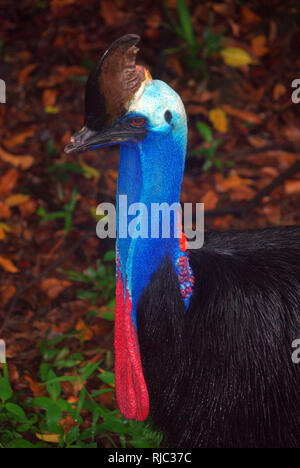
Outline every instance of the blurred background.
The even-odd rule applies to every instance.
[[[161,438],[145,424],[126,421],[118,412],[114,394],[113,349],[114,298],[114,242],[101,240],[95,237],[96,206],[103,201],[115,201],[119,148],[110,148],[73,157],[62,152],[72,134],[83,125],[84,89],[88,74],[99,57],[113,40],[128,32],[141,35],[139,63],[147,65],[153,77],[166,81],[180,94],[186,107],[189,123],[189,136],[185,175],[182,190],[182,202],[205,202],[205,228],[220,230],[257,228],[300,223],[300,104],[292,100],[292,93],[300,97],[299,23],[300,11],[298,1],[255,0],[251,1],[124,0],[0,0],[0,78],[6,82],[6,103],[0,104],[0,287],[1,337],[7,344],[7,364],[3,364],[0,376],[0,446],[8,447],[157,447]],[[293,89],[292,82],[298,78],[299,82]]]

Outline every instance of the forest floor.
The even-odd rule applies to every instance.
[[[83,126],[84,85],[91,67],[113,39],[132,31],[141,36],[139,62],[147,65],[153,77],[166,81],[182,96],[188,116],[189,130],[187,159],[181,202],[205,202],[205,228],[218,230],[259,228],[300,223],[300,104],[295,103],[296,89],[291,85],[298,77],[300,88],[299,25],[300,12],[296,1],[189,2],[190,16],[186,17],[173,0],[163,2],[143,1],[107,0],[21,0],[17,2],[2,0],[0,8],[0,78],[6,82],[6,104],[0,104],[0,291],[1,339],[5,340],[11,390],[4,376],[0,378],[0,442],[2,446],[127,446],[155,446],[158,442],[146,426],[127,422],[118,413],[114,396],[113,369],[114,241],[97,239],[95,208],[101,201],[115,201],[119,152],[115,147],[74,157],[62,152],[72,134]]]

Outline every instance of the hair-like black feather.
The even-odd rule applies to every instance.
[[[204,247],[197,251],[190,251],[190,259],[195,278],[194,290],[189,309],[185,311],[173,265],[168,258],[153,276],[151,283],[144,292],[140,300],[137,314],[139,339],[144,373],[150,397],[150,413],[154,426],[163,431],[165,435],[164,445],[172,447],[206,447],[295,448],[300,446],[299,435],[299,408],[300,366],[292,362],[292,342],[300,336],[300,227],[286,227],[257,231],[235,232],[206,232]]]

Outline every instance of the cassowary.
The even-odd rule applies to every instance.
[[[207,232],[202,249],[186,250],[184,237],[173,234],[165,238],[160,229],[157,236],[138,235],[132,236],[117,232],[117,269],[115,343],[115,364],[117,400],[121,411],[128,419],[145,420],[149,415],[152,425],[165,433],[164,445],[172,447],[248,447],[252,448],[299,447],[299,366],[292,361],[292,342],[300,337],[299,323],[300,307],[300,227],[283,227],[257,231],[235,232]],[[186,150],[187,126],[184,106],[179,96],[164,82],[152,79],[148,70],[135,64],[138,36],[131,34],[116,40],[102,57],[90,75],[86,86],[84,127],[72,137],[65,151],[71,153],[120,144],[118,197],[126,195],[128,205],[137,203],[141,206],[136,227],[142,226],[142,221],[151,221],[151,205],[165,203],[169,206],[179,202]],[[117,218],[125,217],[118,201]],[[171,227],[177,223],[173,218]]]

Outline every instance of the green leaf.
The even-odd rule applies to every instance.
[[[176,0],[178,15],[180,20],[182,33],[184,37],[184,38],[189,45],[190,47],[194,48],[196,45],[196,39],[191,20],[190,14],[185,0]]]
[[[65,163],[59,164],[55,164],[48,166],[47,170],[45,171],[49,174],[55,174],[56,176],[56,173],[61,174],[65,174],[70,172],[83,174],[84,170],[79,164]]]
[[[88,59],[87,58],[83,58],[82,61],[82,65],[90,71],[94,68],[94,63]]]
[[[27,417],[22,407],[14,403],[8,402],[5,406],[6,410],[11,413],[20,421],[27,421]]]
[[[51,366],[50,364],[46,363],[43,362],[40,367],[39,373],[42,381],[43,383],[46,379],[47,380],[48,373]]]
[[[11,441],[10,441],[8,445],[8,448],[38,448],[38,446],[36,446],[29,442],[24,439],[16,439]]]
[[[69,212],[72,212],[74,209],[76,204],[78,191],[78,189],[77,187],[73,190],[70,201],[65,205],[65,210]]]
[[[3,377],[0,377],[0,397],[2,401],[2,402],[6,402],[8,400],[12,397],[13,393],[9,380],[8,370],[6,362],[2,364],[3,368]]]
[[[116,320],[115,319],[115,314],[111,312],[105,312],[101,314],[101,318],[102,317],[107,320],[112,321]]]
[[[73,443],[78,439],[79,435],[79,428],[78,426],[73,426],[66,434],[66,436],[65,440],[67,445],[71,445]]]
[[[109,250],[111,251],[108,251],[104,254],[103,259],[104,262],[108,262],[116,260],[115,259],[115,251],[113,250]]]
[[[43,358],[47,361],[48,361],[54,358],[60,351],[59,349],[54,349],[56,348],[50,349],[52,348],[46,348],[42,354],[43,354]]]
[[[54,401],[47,397],[37,397],[32,400],[32,405],[42,409],[46,410],[46,417],[48,424],[54,426],[59,423],[59,422],[61,418],[61,411],[60,409]],[[55,430],[51,430],[48,432],[56,432],[57,428],[55,426]]]
[[[100,294],[100,292],[98,291],[92,291],[78,290],[77,294],[78,298],[83,299],[87,299],[91,300],[92,305],[95,305],[97,301]]]
[[[79,416],[84,404],[85,400],[85,399],[87,392],[85,388],[83,388],[80,393],[79,399],[77,403],[77,407],[76,411],[77,417]]]
[[[64,229],[65,233],[68,233],[70,230],[72,222],[72,214],[68,212],[66,212],[65,215],[65,220]]]
[[[53,369],[49,370],[47,378],[49,380],[45,382],[47,390],[51,397],[55,400],[58,398],[61,393],[61,386],[59,382],[57,381],[57,377],[54,371],[52,370]]]
[[[58,272],[63,274],[67,276],[69,280],[74,281],[82,282],[86,282],[88,283],[90,282],[90,278],[86,278],[88,277],[84,274],[73,270],[68,271],[60,269],[57,269]]]
[[[115,385],[115,376],[113,372],[112,372],[107,371],[100,374],[99,373],[99,378],[102,382],[113,385],[114,383]]]
[[[78,371],[82,374],[81,377],[81,381],[84,381],[88,379],[97,369],[101,363],[102,361],[102,359],[94,363],[88,363],[82,368]]]
[[[84,358],[82,354],[78,353],[73,353],[66,359],[61,359],[54,363],[54,367],[61,369],[62,368],[71,368],[77,365],[84,360]]]
[[[213,161],[208,159],[207,159],[204,164],[203,166],[203,170],[206,171],[210,169],[213,165]]]
[[[47,144],[47,150],[46,148],[47,155],[48,157],[52,157],[59,152],[57,148],[55,147],[54,140],[52,139],[50,139]]]
[[[47,409],[46,412],[47,427],[50,433],[51,432],[56,432],[58,429],[57,425],[58,425],[60,421],[62,416],[62,412],[58,406],[57,405],[53,405],[53,406]]]
[[[198,121],[196,124],[197,129],[199,132],[207,142],[212,142],[213,138],[212,132],[209,126],[208,126],[202,122]]]
[[[105,393],[112,392],[115,390],[111,388],[104,388],[102,389],[101,389],[92,393],[90,396],[93,398],[97,398],[96,397]]]

